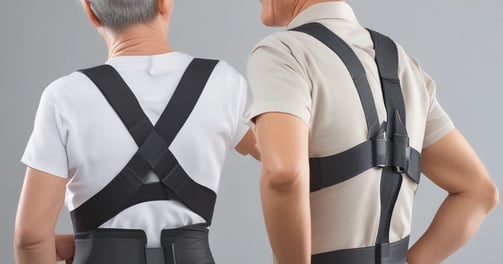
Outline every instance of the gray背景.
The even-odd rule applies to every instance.
[[[406,49],[436,81],[438,88],[438,97],[442,105],[482,159],[500,190],[503,186],[503,143],[501,139],[503,108],[503,85],[500,80],[503,73],[501,45],[503,38],[503,1],[438,0],[406,1],[400,0],[368,1],[348,1],[355,11],[361,24],[389,35]],[[14,263],[13,250],[13,233],[16,209],[25,168],[19,161],[31,131],[38,102],[43,89],[52,81],[75,70],[101,64],[107,59],[106,47],[96,31],[87,20],[78,0],[54,0],[50,1],[0,1],[0,259],[0,263]],[[175,49],[195,56],[217,58],[227,61],[244,75],[248,53],[260,39],[271,33],[282,29],[264,27],[260,21],[260,1],[227,0],[213,1],[175,0],[175,7],[171,24],[170,41]],[[223,173],[213,225],[210,233],[211,245],[216,262],[223,264],[243,264],[272,263],[272,256],[262,218],[258,187],[260,168],[258,162],[232,153],[228,159]],[[474,239],[445,262],[454,264],[487,263],[502,263],[503,251],[501,247],[503,212],[499,206],[488,217]],[[415,241],[426,228],[446,194],[423,176],[416,198],[411,239]],[[57,232],[71,232],[70,218],[64,209],[57,226]]]

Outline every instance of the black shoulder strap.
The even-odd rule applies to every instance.
[[[194,59],[193,61],[186,70],[179,83],[179,85],[155,126],[160,135],[168,142],[171,142],[185,122],[190,114],[190,111],[179,111],[182,109],[191,108],[195,105],[199,98],[205,85],[218,61],[214,60],[200,59]]]
[[[105,64],[103,65],[79,71],[84,73],[99,89],[128,130],[131,135],[137,144],[140,145],[145,140],[153,126],[143,111],[134,94],[116,70],[110,65]]]
[[[397,168],[401,168],[414,182],[419,183],[421,171],[421,156],[420,152],[413,148],[409,147],[409,138],[406,126],[406,115],[405,104],[399,76],[399,56],[398,49],[394,41],[382,34],[369,29],[368,30],[374,43],[374,48],[376,52],[375,60],[379,71],[380,79],[387,111],[388,129],[387,127],[388,137],[394,142],[394,164]],[[399,153],[404,151],[408,153]]]
[[[379,129],[379,121],[375,104],[369,83],[367,79],[365,69],[350,46],[343,40],[324,26],[315,22],[311,23],[305,24],[291,30],[305,33],[310,35],[323,43],[338,55],[346,66],[357,89],[365,116],[369,134],[368,135],[368,139],[376,135]]]
[[[71,212],[75,231],[79,232],[95,229],[127,207],[137,203],[153,200],[164,200],[170,198],[179,200],[195,212],[201,215],[210,225],[216,196],[212,190],[193,181],[183,169],[168,148],[171,143],[187,119],[198,100],[212,72],[218,61],[212,60],[194,59],[188,66],[171,99],[155,127],[151,123],[141,108],[136,98],[122,78],[112,66],[104,65],[81,71],[95,83],[124,124],[139,147],[137,151],[125,167],[109,184],[83,204]],[[148,173],[152,169],[159,178],[161,183],[153,184],[144,184]]]
[[[386,137],[392,147],[389,158],[395,163],[401,162],[398,159],[405,161],[406,153],[402,153],[409,148],[409,139],[405,126],[405,107],[400,82],[398,75],[398,66],[399,64],[397,47],[393,41],[385,36],[372,30],[368,30],[374,43],[375,57],[376,64],[378,69],[385,103],[387,112],[387,132]],[[401,172],[391,167],[383,167],[380,187],[381,207],[380,221],[376,239],[376,244],[379,248],[378,260],[382,263],[385,263],[390,254],[382,251],[389,251],[389,234],[391,226],[391,220],[395,206],[403,180]]]
[[[409,146],[409,139],[405,126],[405,107],[400,84],[398,68],[399,64],[397,47],[392,40],[374,31],[370,31],[375,46],[376,56],[376,63],[379,71],[388,119],[387,125],[383,124],[380,128],[377,122],[377,133],[370,134],[368,140],[346,151],[327,157],[310,159],[311,184],[311,191],[315,191],[347,180],[372,167],[382,167],[382,174],[380,188],[381,213],[376,241],[375,256],[376,263],[389,263],[390,255],[397,252],[390,252],[389,235],[392,214],[402,183],[402,173],[406,173],[409,177],[417,183],[420,175],[420,153]],[[343,61],[351,74],[353,81],[365,72],[359,60],[349,46],[334,33],[318,23],[311,23],[292,30],[304,32],[316,38],[332,49]],[[355,80],[355,85],[359,93],[366,117],[370,133],[373,119],[368,117],[369,113],[377,118],[375,106],[368,81],[364,78],[365,86]],[[330,261],[335,262],[343,261],[338,254],[332,256]]]
[[[369,31],[373,41],[376,54],[375,59],[378,69],[385,102],[388,107],[396,111],[388,111],[388,121],[395,119],[397,113],[399,116],[404,125],[406,123],[405,106],[402,91],[398,74],[399,61],[398,54],[398,50],[396,44],[390,38],[375,31],[369,29]]]

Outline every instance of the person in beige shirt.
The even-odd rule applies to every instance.
[[[343,152],[365,141],[370,137],[360,97],[346,66],[339,56],[317,39],[307,34],[293,30],[302,25],[313,22],[320,23],[347,43],[363,66],[380,123],[387,121],[387,111],[375,58],[374,44],[368,31],[359,24],[350,6],[343,1],[303,0],[262,0],[263,8],[261,18],[265,26],[286,26],[287,31],[275,33],[260,41],[251,53],[248,64],[248,76],[254,98],[250,118],[255,125],[258,145],[262,157],[261,193],[264,216],[270,241],[276,261],[280,264],[297,264],[353,263],[358,264],[387,263],[399,263],[426,264],[440,263],[469,240],[474,234],[487,214],[498,203],[498,192],[483,164],[450,119],[437,100],[435,83],[398,44],[398,73],[405,109],[410,148],[421,151],[422,162],[421,172],[449,194],[424,235],[407,251],[411,220],[413,199],[418,183],[402,173],[395,200],[388,222],[387,233],[380,235],[382,206],[381,201],[383,168],[375,167],[364,171],[345,181],[310,192],[310,159],[326,157]],[[368,263],[322,259],[330,254],[346,254],[348,249],[357,249],[381,255]],[[405,253],[394,252],[388,245],[405,242]],[[403,258],[394,262],[392,254],[403,254]],[[385,237],[385,243],[380,242],[380,236]],[[386,263],[387,254],[392,255]]]

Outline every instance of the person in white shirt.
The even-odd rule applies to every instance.
[[[109,58],[98,72],[107,80],[113,75],[122,80],[123,87],[113,87],[116,92],[127,92],[131,103],[125,104],[125,113],[121,113],[112,100],[125,100],[112,96],[104,96],[108,85],[102,85],[87,71],[75,72],[53,82],[43,92],[37,112],[33,131],[22,159],[27,168],[16,219],[15,232],[15,254],[17,263],[54,263],[58,260],[77,263],[97,263],[102,260],[108,263],[169,263],[170,258],[177,258],[178,263],[186,263],[182,256],[167,256],[171,254],[183,254],[183,243],[164,241],[177,238],[179,229],[190,234],[203,231],[202,251],[208,251],[206,228],[211,220],[212,208],[205,208],[201,214],[184,196],[183,192],[169,189],[174,186],[159,171],[181,175],[191,188],[203,190],[203,194],[215,198],[225,157],[232,148],[244,155],[250,154],[259,159],[253,133],[248,127],[245,120],[250,102],[246,81],[230,66],[222,61],[200,60],[171,49],[167,36],[173,4],[173,0],[83,0],[82,4],[90,20],[103,36],[109,50]],[[142,156],[149,171],[140,176],[142,185],[168,185],[169,198],[144,197],[100,222],[90,229],[81,222],[82,214],[72,214],[76,231],[89,236],[96,236],[96,230],[140,230],[147,248],[141,261],[132,258],[128,248],[116,248],[117,257],[111,252],[108,260],[100,259],[101,252],[93,252],[102,245],[88,246],[89,238],[73,238],[75,234],[55,235],[53,230],[64,202],[71,212],[76,212],[96,196],[128,167],[137,155]],[[185,90],[200,78],[201,90],[171,143],[163,135],[163,130],[156,125],[162,121],[168,128],[172,118],[160,121],[167,106],[176,92],[184,93],[176,86],[185,82]],[[145,138],[141,142],[123,119],[135,111],[143,115],[141,128]],[[173,248],[161,250],[150,256],[148,249],[157,249],[169,242]],[[205,77],[197,77],[201,71],[196,64],[209,68]],[[206,260],[200,263],[213,263],[210,252],[202,252]],[[94,221],[96,217],[88,215],[97,208],[84,212],[87,221]],[[169,160],[178,164],[173,168],[162,168]],[[162,238],[160,234],[166,231],[175,237]],[[75,258],[74,239],[79,241]],[[177,107],[171,116],[180,115]]]

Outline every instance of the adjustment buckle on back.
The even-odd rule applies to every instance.
[[[388,166],[389,159],[388,155],[389,151],[389,143],[386,136],[386,131],[387,123],[383,122],[380,127],[373,141],[374,146],[373,157],[375,162],[375,166],[381,168]]]
[[[378,138],[374,140],[374,151],[373,155],[374,155],[375,166],[381,168],[387,167],[388,165],[389,160],[388,156],[389,150],[389,144],[388,140],[379,138]]]
[[[399,173],[407,173],[408,171],[409,164],[410,158],[411,149],[408,145],[407,147],[403,148],[403,153],[400,154],[402,155],[393,160],[396,160],[396,162],[394,162],[395,167],[395,171]],[[402,165],[398,165],[401,163],[403,163]]]
[[[409,137],[403,134],[395,132],[390,140],[386,136],[386,122],[383,122],[377,134],[373,140],[373,152],[374,166],[381,168],[389,167],[393,167],[396,172],[401,173],[407,173],[408,171],[409,162],[411,155],[411,149],[409,145]]]

